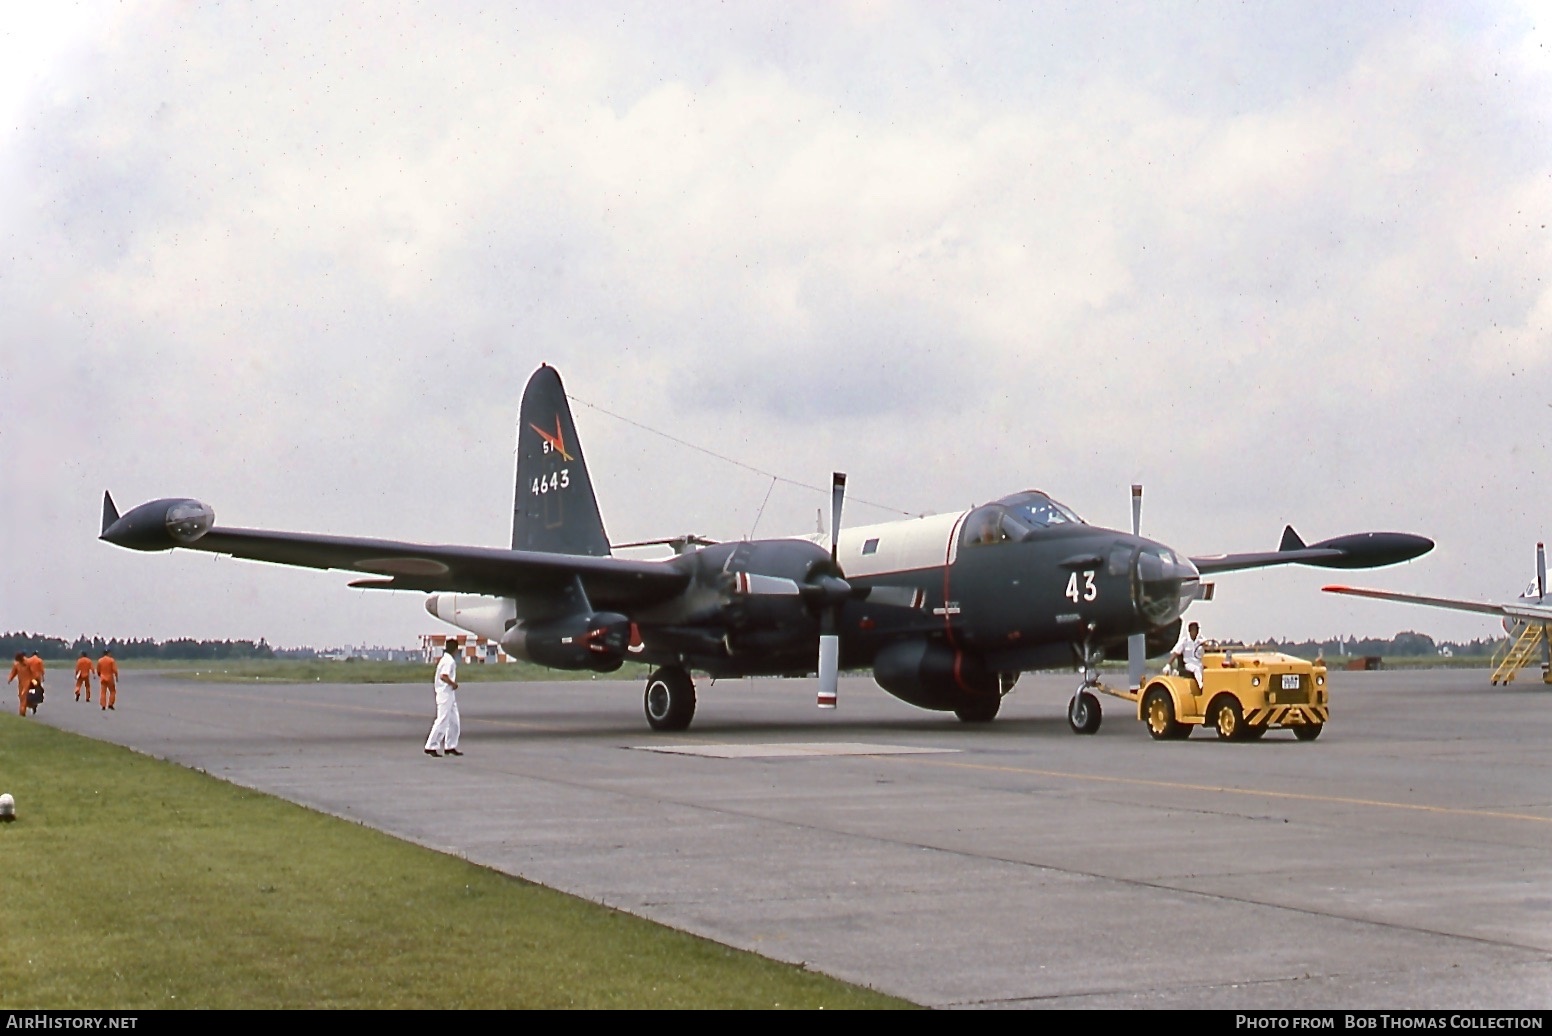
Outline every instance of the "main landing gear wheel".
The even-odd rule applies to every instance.
[[[1156,740],[1175,740],[1189,737],[1190,727],[1177,721],[1172,697],[1166,690],[1157,687],[1147,693],[1144,699],[1144,714],[1146,725],[1151,736]]]
[[[1223,740],[1246,740],[1248,729],[1243,717],[1243,713],[1237,700],[1231,697],[1225,696],[1214,705],[1210,713],[1219,738]]]
[[[960,721],[967,723],[988,723],[995,719],[1000,709],[1001,695],[994,693],[974,696],[954,709],[954,713]]]
[[[644,696],[644,712],[650,727],[658,731],[681,731],[688,728],[694,715],[696,700],[694,685],[688,672],[679,667],[665,667],[654,671],[647,681]]]
[[[1309,723],[1302,725],[1293,727],[1294,733],[1297,739],[1301,741],[1312,741],[1319,737],[1323,729],[1323,724],[1319,723]]]
[[[1068,712],[1068,723],[1075,734],[1093,734],[1099,729],[1102,719],[1102,712],[1099,700],[1095,695],[1085,690],[1081,690],[1069,701]]]

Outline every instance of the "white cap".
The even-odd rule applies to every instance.
[[[0,794],[0,818],[10,819],[15,817],[15,804],[12,795],[8,793]]]

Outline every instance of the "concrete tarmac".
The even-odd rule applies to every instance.
[[[1332,721],[1316,743],[1278,731],[1255,743],[1222,743],[1201,729],[1187,742],[1153,743],[1124,700],[1106,698],[1104,727],[1092,738],[1070,734],[1064,711],[1075,677],[1026,674],[993,725],[971,726],[899,703],[864,678],[843,679],[838,711],[816,711],[812,681],[700,681],[697,720],[685,734],[655,735],[645,726],[636,682],[466,683],[460,693],[465,758],[429,759],[421,748],[434,713],[431,686],[203,684],[128,670],[113,713],[51,693],[39,721],[118,743],[647,918],[935,1007],[1302,1009],[1552,1009],[1552,693],[1533,672],[1507,688],[1491,688],[1483,671],[1333,673]]]

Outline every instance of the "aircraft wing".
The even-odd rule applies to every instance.
[[[1286,526],[1278,551],[1195,556],[1190,559],[1202,575],[1296,563],[1319,567],[1343,569],[1380,567],[1413,559],[1432,549],[1434,542],[1425,537],[1405,533],[1385,532],[1360,533],[1329,539],[1307,546],[1291,526]]]
[[[1543,605],[1522,601],[1499,603],[1483,602],[1426,596],[1336,585],[1321,588],[1326,592],[1400,602],[1460,611],[1479,613],[1524,620],[1543,621],[1552,621],[1552,605]]]
[[[454,592],[507,597],[526,594],[545,594],[564,589],[578,578],[594,607],[622,608],[647,605],[671,598],[686,589],[690,574],[670,561],[661,562],[458,545],[434,545],[364,538],[221,527],[213,525],[213,511],[194,500],[155,500],[119,517],[110,498],[105,495],[102,540],[133,549],[153,551],[178,547],[282,565],[361,572],[374,577],[351,582],[360,588]]]

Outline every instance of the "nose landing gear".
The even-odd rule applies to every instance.
[[[1067,716],[1070,727],[1076,734],[1095,734],[1101,726],[1102,710],[1098,697],[1092,690],[1100,686],[1098,665],[1103,659],[1103,650],[1094,648],[1092,644],[1093,627],[1092,623],[1081,647],[1080,669],[1083,681],[1080,687],[1069,702]]]

